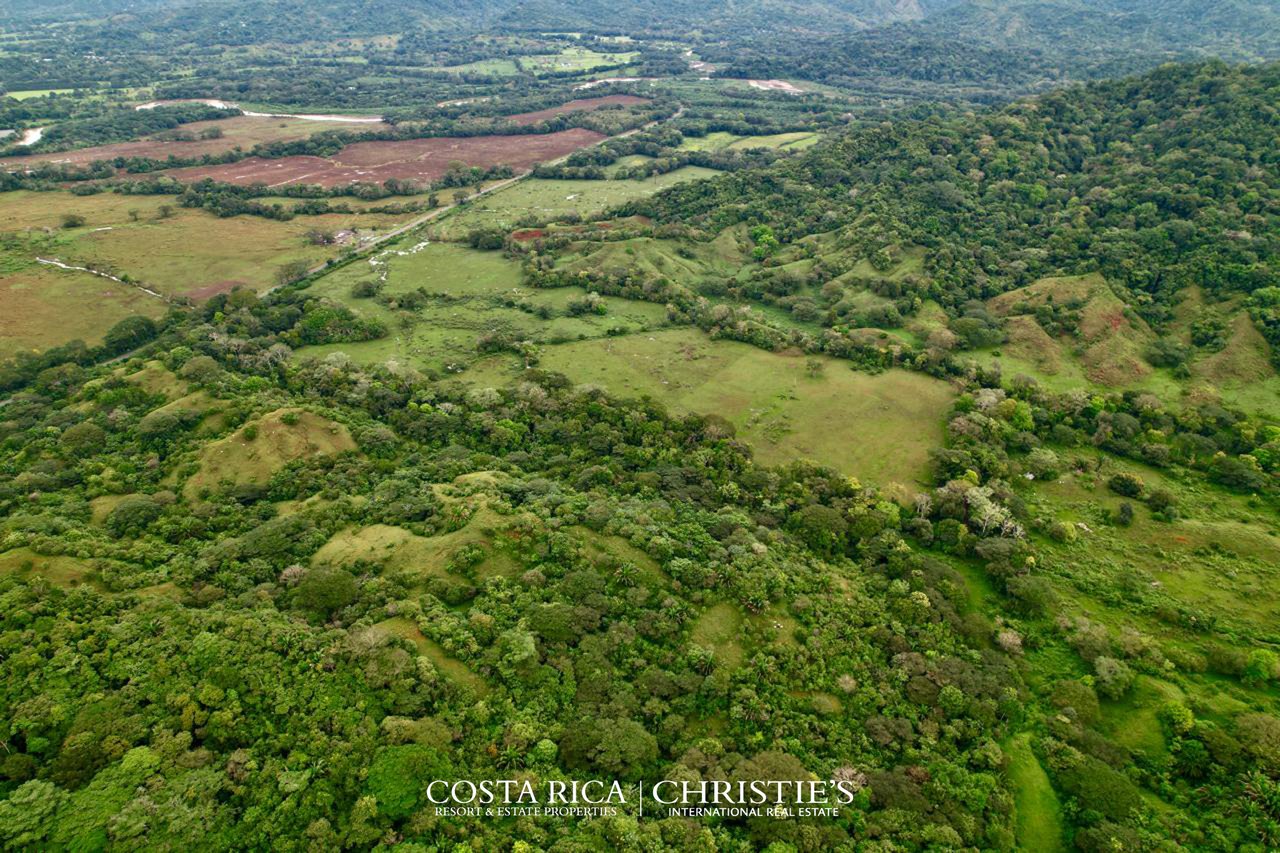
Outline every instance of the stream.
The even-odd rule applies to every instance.
[[[167,302],[170,301],[168,297],[139,283],[127,281],[113,275],[86,267],[69,265],[56,259],[48,259],[37,256],[36,261],[39,263],[57,267],[63,270],[84,272],[135,288],[149,295]]]

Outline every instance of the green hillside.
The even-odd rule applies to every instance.
[[[101,3],[16,6],[26,29],[0,33],[0,74],[85,88],[0,101],[11,129],[48,128],[44,149],[70,159],[109,143],[109,158],[0,172],[0,429],[0,849],[14,850],[664,851],[1269,851],[1280,845],[1280,65],[1196,61],[1008,100],[1015,93],[1202,50],[1247,59],[1266,52],[1272,4],[836,2],[559,4]],[[606,808],[522,813],[441,809],[439,784],[487,780],[551,785],[603,779],[626,791]],[[653,796],[662,781],[744,790],[796,782],[754,812],[677,813]],[[517,171],[500,158],[563,130],[581,142]],[[200,106],[135,109],[154,97],[235,99],[242,115]],[[368,179],[379,167],[444,158],[436,177]],[[362,114],[369,129],[295,131],[337,109]],[[1114,63],[1101,57],[1128,34],[1142,34]],[[240,183],[176,178],[202,167]],[[822,30],[798,53],[791,31]],[[598,89],[601,74],[646,78]],[[490,166],[452,159],[480,149]]]

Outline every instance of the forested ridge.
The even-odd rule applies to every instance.
[[[0,850],[42,850],[743,851],[1270,851],[1280,846],[1280,63],[1240,64],[1276,53],[1274,1],[842,0],[567,2],[16,0],[0,17],[21,24],[0,47],[0,121],[11,169],[1,174],[0,359]],[[853,797],[831,816],[673,816],[632,796],[610,816],[442,815],[426,793],[431,780],[657,782],[838,781]],[[344,149],[362,170],[433,136],[454,160],[434,174],[310,180]],[[477,139],[524,144],[570,128],[589,141],[521,172],[500,156],[465,162]],[[192,102],[137,109],[152,100],[209,98],[244,104],[245,115]],[[309,126],[328,110],[385,120]],[[63,154],[115,142],[109,158]]]
[[[812,849],[836,845],[852,830],[957,844],[1001,837],[1009,806],[994,774],[1000,758],[992,740],[1019,715],[1020,680],[1006,655],[986,649],[984,624],[967,616],[952,570],[901,540],[902,511],[868,488],[816,468],[761,470],[714,418],[672,419],[648,403],[622,403],[538,373],[512,392],[456,390],[332,360],[293,370],[276,360],[287,328],[338,328],[302,293],[260,305],[243,295],[210,303],[200,324],[169,333],[160,372],[224,401],[234,443],[272,440],[266,430],[330,423],[347,451],[298,459],[260,484],[181,486],[196,449],[209,441],[196,413],[173,407],[126,377],[62,367],[5,408],[5,544],[95,567],[76,590],[6,577],[4,619],[9,796],[0,806],[0,832],[9,844],[202,843],[218,846],[367,846],[390,837],[497,845],[510,832],[580,850],[623,837],[679,846],[731,839],[789,837]],[[706,828],[680,819],[637,826],[631,816],[591,824],[454,826],[423,811],[422,786],[429,777],[602,775],[637,781],[659,771],[736,778],[800,778],[823,763],[854,781],[879,814],[833,822]],[[327,565],[316,550],[354,525],[459,543],[437,569],[382,567],[376,561]],[[760,650],[746,661],[731,635],[710,648],[688,640],[700,612],[747,613]],[[876,714],[866,730],[814,715],[786,691],[826,690],[838,682],[843,702]],[[460,683],[383,625],[390,618],[478,674]],[[93,524],[91,504],[103,487],[134,493]],[[929,800],[944,809],[924,827],[912,826],[908,814]],[[940,693],[951,711],[918,716],[917,703]],[[891,757],[918,740],[924,752],[904,765]],[[913,681],[884,680],[890,658]],[[719,666],[712,648],[745,666]],[[620,535],[631,545],[598,549]]]
[[[1160,647],[1080,622],[1051,623],[1054,597],[1023,524],[1037,524],[1008,485],[1023,470],[1052,479],[1063,463],[1034,436],[1063,445],[1086,437],[1122,452],[1127,419],[1170,434],[1265,435],[1223,413],[1172,417],[1118,395],[1085,403],[1024,388],[1011,396],[976,377],[954,411],[951,449],[938,456],[938,485],[904,506],[867,485],[808,464],[763,469],[716,416],[670,417],[651,402],[622,402],[535,370],[511,390],[471,389],[330,358],[291,366],[289,346],[378,335],[303,287],[260,300],[243,291],[215,298],[123,367],[54,366],[4,407],[3,672],[6,745],[0,836],[11,846],[87,847],[182,844],[241,847],[505,844],[513,835],[550,849],[788,843],[805,850],[831,849],[858,837],[913,848],[1010,848],[1015,793],[1002,780],[1005,736],[1038,718],[1037,707],[1074,709],[1052,721],[1042,747],[1055,783],[1077,805],[1077,845],[1098,850],[1170,837],[1272,839],[1267,808],[1235,815],[1228,792],[1269,791],[1278,719],[1259,712],[1224,727],[1173,705],[1169,724],[1192,752],[1165,766],[1120,773],[1130,759],[1097,730],[1093,678],[1030,682],[1018,661],[1026,648],[1073,648],[1096,666],[1098,691],[1122,697],[1138,672],[1168,673]],[[458,823],[433,817],[422,787],[432,777],[801,779],[812,773],[846,780],[861,793],[839,819],[705,823],[684,819]],[[1149,809],[1135,784],[1164,781],[1166,798],[1192,797],[1187,780],[1213,779],[1225,792],[1171,818]],[[1007,614],[992,622],[967,593],[976,570],[1007,598]],[[1214,670],[1267,681],[1268,657],[1237,664],[1224,648]],[[1156,610],[1174,623],[1195,624],[1195,611]],[[1142,481],[1120,477],[1112,488],[1142,496]],[[381,543],[422,555],[387,562]],[[51,560],[61,581],[28,573]]]
[[[967,300],[990,297],[1049,275],[1102,271],[1137,311],[1157,323],[1167,317],[1176,293],[1193,283],[1211,291],[1251,294],[1271,286],[1277,274],[1278,149],[1280,65],[1232,66],[1213,64],[1168,67],[1146,75],[1062,90],[991,112],[949,113],[855,128],[808,153],[766,170],[741,172],[706,184],[675,188],[632,208],[658,219],[717,230],[737,222],[767,222],[784,242],[838,229],[840,241],[868,254],[887,247],[921,245],[941,303],[957,308]]]
[[[1194,2],[1145,3],[1066,0],[969,0],[949,5],[919,19],[895,22],[865,30],[799,38],[782,37],[709,45],[702,50],[726,76],[798,78],[901,97],[921,94],[954,100],[991,102],[1077,80],[1112,77],[1148,69],[1167,61],[1215,57],[1234,61],[1277,57],[1275,33],[1280,14],[1273,2],[1200,3]]]

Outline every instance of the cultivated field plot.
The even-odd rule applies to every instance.
[[[281,117],[235,116],[229,118],[192,123],[138,140],[66,151],[15,157],[0,158],[0,168],[11,170],[27,168],[36,163],[84,165],[97,161],[137,157],[154,159],[199,157],[211,154],[219,154],[237,149],[249,150],[261,143],[289,141],[307,138],[323,130],[384,130],[390,127],[384,123],[334,121],[321,124],[313,120]],[[200,134],[213,129],[221,130],[224,136],[214,139],[199,139]],[[197,138],[181,141],[170,138],[174,134],[190,135]]]
[[[381,183],[391,179],[430,181],[443,176],[454,162],[484,168],[501,165],[523,170],[601,141],[606,136],[590,130],[576,128],[548,134],[529,134],[468,137],[442,137],[397,141],[362,142],[347,146],[331,157],[295,156],[276,159],[250,158],[231,164],[174,169],[166,173],[180,180],[194,181],[206,178],[233,184],[279,186],[302,183],[336,186],[358,182]]]
[[[714,341],[695,329],[677,329],[547,347],[538,367],[563,373],[578,383],[599,385],[620,396],[651,396],[678,412],[716,413],[731,421],[763,462],[775,464],[798,459],[812,459],[881,486],[911,493],[927,481],[928,451],[942,442],[943,420],[954,394],[949,384],[923,375],[894,369],[875,376],[850,369],[848,363],[822,358],[813,367],[805,356],[773,353],[740,342]],[[506,356],[487,359],[463,375],[463,379],[478,386],[500,386],[518,377],[521,365]]]
[[[617,94],[599,97],[572,100],[558,106],[537,111],[509,116],[510,121],[523,126],[532,125],[571,112],[593,111],[612,105],[631,105],[649,103],[650,99],[632,95]]]
[[[575,213],[588,220],[599,217],[611,208],[632,199],[645,197],[667,187],[688,181],[712,177],[720,173],[711,169],[691,166],[641,180],[556,180],[531,178],[467,203],[465,207],[433,224],[429,230],[432,235],[444,239],[459,239],[478,228],[514,229],[526,221],[542,222]]]
[[[614,66],[628,63],[638,55],[634,52],[622,53],[602,53],[588,49],[571,47],[555,54],[524,55],[513,57],[495,57],[458,65],[442,67],[435,70],[459,74],[498,76],[512,76],[523,72],[537,75],[553,73],[584,72],[603,66]]]

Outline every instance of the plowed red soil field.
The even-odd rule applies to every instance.
[[[21,168],[44,162],[79,165],[122,157],[139,157],[163,159],[171,155],[181,158],[190,158],[229,151],[238,146],[248,151],[259,143],[304,139],[323,130],[341,129],[354,131],[385,130],[390,126],[382,123],[350,123],[336,122],[322,125],[317,122],[291,118],[238,116],[232,118],[191,123],[169,132],[185,132],[197,137],[204,130],[216,128],[225,134],[219,139],[176,141],[153,138],[91,147],[75,150],[0,159],[0,169]]]
[[[180,180],[191,181],[207,178],[240,185],[265,184],[269,186],[304,183],[334,186],[357,182],[381,183],[391,178],[426,181],[444,176],[453,161],[484,168],[497,165],[507,165],[518,171],[555,159],[604,139],[604,135],[585,129],[577,128],[548,134],[499,135],[460,138],[442,137],[397,141],[362,142],[349,145],[331,157],[295,156],[276,159],[249,158],[236,163],[175,169],[166,173]]]

